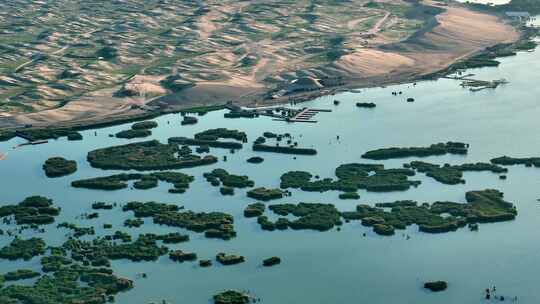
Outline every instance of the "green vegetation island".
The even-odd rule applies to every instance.
[[[470,191],[465,194],[466,203],[438,201],[431,204],[427,203],[420,204],[415,201],[398,201],[387,203],[376,203],[375,207],[364,204],[358,205],[355,211],[339,211],[333,204],[307,203],[290,204],[292,203],[269,205],[267,209],[282,217],[273,222],[264,214],[264,205],[258,203],[248,206],[244,211],[245,217],[257,217],[257,222],[263,230],[271,231],[288,229],[299,230],[307,229],[321,231],[327,231],[337,226],[343,225],[343,221],[361,220],[362,226],[373,227],[374,233],[385,236],[395,235],[395,230],[402,230],[413,224],[418,225],[419,231],[429,233],[442,233],[454,231],[469,224],[472,228],[479,223],[488,223],[514,220],[517,214],[517,210],[513,204],[504,200],[501,192],[491,189],[477,191]],[[297,219],[289,220],[288,215],[293,215]]]
[[[427,147],[415,147],[399,148],[395,147],[389,148],[385,148],[369,151],[363,154],[362,158],[377,160],[384,160],[396,158],[415,157],[422,157],[449,154],[459,154],[457,155],[467,154],[469,145],[465,143],[455,142],[443,143],[433,144]]]
[[[47,159],[43,165],[43,169],[47,177],[59,177],[72,174],[77,171],[77,162],[73,160],[68,160],[62,157],[54,157]]]
[[[156,140],[136,143],[99,149],[88,152],[87,159],[92,167],[103,169],[138,170],[163,170],[185,168],[212,164],[218,161],[216,157],[209,155],[202,157],[192,154],[184,156],[174,156],[181,151],[178,145],[166,144],[162,144]]]
[[[154,223],[167,226],[178,227],[197,232],[204,232],[206,238],[217,238],[227,240],[236,237],[236,232],[233,225],[235,219],[231,215],[220,212],[207,212],[180,211],[180,208],[176,205],[153,202],[130,202],[122,207],[124,211],[132,211],[135,217],[140,218],[151,217]]]
[[[0,205],[0,264],[0,304],[98,304],[136,302],[167,304],[184,300],[189,303],[242,304],[263,302],[253,294],[262,293],[270,300],[318,302],[342,296],[355,284],[373,289],[366,302],[421,302],[429,297],[445,303],[444,290],[468,288],[497,270],[485,268],[479,277],[458,279],[446,269],[449,264],[467,267],[457,259],[436,260],[450,248],[469,247],[471,265],[479,265],[477,259],[513,263],[501,250],[484,251],[484,242],[509,225],[520,226],[532,217],[517,214],[530,212],[529,191],[520,193],[511,170],[531,172],[510,166],[540,167],[540,157],[528,157],[510,143],[497,152],[500,142],[517,133],[533,144],[526,132],[504,132],[520,124],[509,124],[480,134],[460,123],[471,118],[478,130],[496,123],[473,119],[501,118],[492,114],[513,103],[490,103],[492,112],[469,112],[475,103],[435,104],[464,116],[447,121],[451,111],[431,111],[428,98],[439,102],[437,87],[422,81],[444,77],[464,82],[466,89],[452,91],[448,99],[467,93],[484,102],[485,96],[466,86],[477,67],[504,68],[506,56],[534,56],[539,30],[520,23],[525,12],[540,13],[538,0],[513,0],[503,5],[411,0],[148,1],[12,0],[0,2],[0,164],[4,169],[5,198]],[[391,277],[375,274],[381,259],[406,246],[431,255],[402,256],[418,273]],[[307,269],[333,277],[343,277],[343,269],[367,275],[368,281],[345,282],[325,291],[325,281],[301,276]],[[275,280],[283,277],[324,292],[296,296],[299,289]],[[397,91],[364,94],[364,88],[388,86]],[[390,294],[372,287],[382,278],[394,289]],[[534,108],[525,96],[515,113]],[[520,157],[502,156],[478,163],[488,153],[488,158],[510,152]],[[518,232],[508,245],[517,246],[523,240]],[[502,302],[493,285],[485,292]],[[494,276],[501,294],[506,293],[498,277]],[[387,99],[400,101],[396,112]],[[495,87],[504,80],[483,81]]]
[[[292,171],[284,173],[281,177],[280,187],[283,189],[294,188],[312,192],[324,192],[334,190],[345,192],[350,194],[340,196],[343,198],[357,198],[353,193],[360,189],[376,192],[402,191],[419,185],[421,181],[409,180],[409,177],[414,176],[415,172],[409,169],[404,168],[386,169],[383,164],[372,164],[351,163],[338,166],[335,170],[336,180],[329,178],[314,178],[313,174],[303,171]]]
[[[474,163],[451,166],[453,165],[446,164],[442,166],[420,161],[414,161],[408,164],[404,164],[404,167],[411,168],[423,173],[441,183],[450,185],[464,183],[463,172],[472,171],[476,172],[485,171],[500,174],[507,173],[509,169],[490,163]]]
[[[0,206],[0,218],[9,221],[6,217],[14,216],[14,219],[17,225],[39,225],[50,224],[55,221],[55,217],[60,214],[60,208],[54,208],[52,200],[41,196],[32,196],[27,198],[15,205],[6,205]]]
[[[104,190],[116,190],[128,188],[128,181],[135,181],[133,184],[133,188],[143,190],[154,188],[158,186],[158,180],[172,184],[173,188],[169,189],[169,193],[183,193],[188,189],[190,184],[194,181],[194,177],[180,172],[164,171],[145,174],[139,173],[125,173],[107,176],[73,181],[70,186],[77,188],[95,189]]]

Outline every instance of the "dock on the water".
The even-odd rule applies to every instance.
[[[299,110],[297,110],[289,109],[288,114],[283,117],[280,117],[273,119],[279,121],[296,122],[313,123],[317,123],[317,121],[312,119],[314,116],[321,112],[331,112],[331,110],[327,109],[317,109],[307,108],[303,108]]]
[[[231,117],[249,117],[251,118],[261,116],[271,117],[275,121],[298,122],[316,123],[317,121],[312,118],[321,112],[333,112],[329,109],[311,108],[304,107],[302,108],[291,108],[283,106],[275,106],[251,108],[235,106],[230,105],[229,109],[231,112],[224,115]]]
[[[31,141],[17,145],[15,148],[31,145],[37,145],[44,144],[48,143],[48,140],[37,140],[35,141]]]

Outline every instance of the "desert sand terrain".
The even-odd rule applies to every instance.
[[[20,61],[13,71],[0,73],[0,91],[0,96],[13,98],[8,105],[16,104],[12,92],[17,85],[26,88],[15,75],[21,74],[35,82],[48,78],[41,85],[32,85],[33,94],[21,94],[20,106],[5,106],[0,111],[0,128],[28,125],[38,126],[84,124],[144,113],[147,109],[169,110],[234,101],[244,105],[262,105],[272,102],[283,102],[286,98],[268,101],[266,93],[297,78],[307,76],[316,78],[339,77],[348,87],[365,87],[409,81],[446,68],[451,64],[497,44],[515,42],[521,34],[496,16],[472,11],[456,3],[426,2],[415,4],[398,0],[377,1],[379,2],[354,1],[353,5],[329,12],[303,1],[298,2],[301,12],[290,9],[281,1],[223,2],[209,4],[195,13],[196,22],[184,23],[194,27],[171,26],[166,31],[166,35],[190,37],[181,47],[167,44],[142,57],[133,50],[140,47],[127,37],[119,37],[112,60],[101,59],[82,65],[62,55],[70,51],[68,46],[51,50],[45,61],[37,59]],[[65,69],[61,64],[69,64],[69,73],[77,76],[61,80],[62,86],[51,85],[56,79],[54,75]],[[149,17],[141,20],[147,27],[161,32],[159,23]],[[62,34],[50,35],[45,45],[53,43]],[[85,31],[84,37],[96,36],[100,31]],[[169,12],[163,14],[162,7],[154,10],[173,19]],[[164,84],[166,79],[172,79],[173,88]],[[62,97],[67,101],[60,103],[54,101]],[[26,98],[35,94],[37,99]]]

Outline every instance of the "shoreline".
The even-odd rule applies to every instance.
[[[271,106],[287,105],[292,102],[297,103],[308,102],[319,97],[330,96],[354,90],[378,88],[390,86],[408,84],[423,81],[435,81],[454,72],[448,70],[457,62],[452,62],[445,68],[427,75],[412,75],[399,79],[394,78],[370,83],[365,83],[365,81],[356,81],[353,79],[347,79],[344,85],[332,87],[326,90],[305,92],[288,95],[279,99],[264,99],[265,105],[260,105],[258,101],[240,102],[236,102],[233,104],[243,107],[248,107],[253,109]],[[212,105],[188,106],[173,106],[163,110],[155,111],[147,111],[137,114],[131,114],[112,116],[96,121],[77,121],[61,122],[49,125],[27,128],[21,126],[6,128],[0,128],[0,133],[5,132],[10,132],[42,130],[62,130],[81,131],[105,128],[118,125],[146,120],[170,114],[207,112],[217,110],[225,109],[225,104],[210,104]],[[487,52],[484,50],[470,56],[473,57]],[[18,135],[16,135],[4,140],[0,135],[0,142],[9,140]],[[211,109],[205,112],[204,108]]]
[[[530,39],[531,33],[525,29],[511,27],[519,33],[519,37],[510,43],[499,43],[467,54],[457,59],[448,62],[440,69],[426,73],[422,73],[418,70],[393,71],[394,75],[378,75],[370,77],[356,77],[343,78],[345,84],[315,91],[310,91],[287,95],[277,99],[261,98],[260,94],[255,98],[240,98],[235,104],[240,106],[254,108],[289,104],[291,102],[300,103],[324,96],[332,95],[356,89],[364,89],[411,83],[427,80],[436,80],[456,71],[455,66],[478,56],[490,54],[494,48],[502,45],[507,48],[514,48],[520,43]],[[58,129],[77,131],[96,129],[153,118],[164,115],[190,111],[195,108],[203,109],[207,107],[224,107],[224,102],[217,102],[212,104],[201,102],[200,104],[178,105],[169,105],[165,108],[153,110],[138,110],[133,113],[131,109],[124,113],[114,113],[106,117],[90,117],[84,119],[54,122],[46,122],[41,125],[25,126],[21,123],[6,127],[0,125],[0,141],[8,140],[15,136],[1,135],[27,130],[60,130]],[[491,14],[491,16],[497,17],[500,23],[505,23],[500,17]],[[267,94],[268,90],[264,90],[263,94]],[[205,112],[200,110],[198,112]]]

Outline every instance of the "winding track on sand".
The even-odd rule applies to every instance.
[[[377,34],[380,30],[381,27],[384,23],[389,18],[390,14],[388,11],[381,19],[377,21],[377,23],[366,33],[371,34]]]
[[[413,81],[421,76],[442,70],[458,60],[465,58],[496,44],[516,42],[521,34],[495,16],[472,11],[456,4],[442,6],[436,2],[426,1],[424,5],[442,8],[444,12],[436,16],[428,28],[420,31],[411,38],[398,43],[374,46],[369,48],[359,45],[338,61],[325,66],[311,68],[302,72],[317,75],[342,76],[348,86],[367,87],[385,84]],[[110,88],[88,94],[59,108],[40,112],[0,118],[0,128],[23,126],[28,123],[37,126],[60,125],[64,126],[77,125],[86,125],[98,122],[128,117],[144,113],[144,111],[125,106],[130,102],[120,98],[110,97],[116,88]],[[173,99],[169,105],[174,109],[221,103],[230,100],[234,100],[243,105],[252,105],[260,102],[266,92],[261,80],[264,76],[281,73],[284,64],[290,67],[292,62],[282,62],[280,57],[271,57],[259,61],[252,73],[238,78],[234,78],[229,82],[206,82]],[[389,17],[383,17],[370,31],[377,31]],[[211,35],[213,31],[210,26],[204,35]]]

